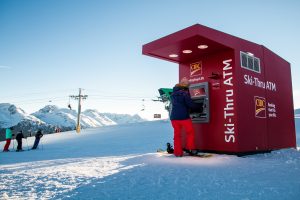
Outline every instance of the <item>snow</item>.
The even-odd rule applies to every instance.
[[[146,121],[140,117],[140,116],[136,114],[136,115],[123,114],[107,113],[102,113],[105,115],[109,118],[116,122],[117,124],[121,124],[134,123],[141,122]]]
[[[38,111],[34,113],[30,114],[25,113],[21,108],[17,108],[15,105],[7,103],[0,103],[0,130],[7,127],[16,126],[16,125],[25,132],[30,132],[33,130],[41,129],[45,132],[49,133],[54,132],[55,127],[60,127],[62,131],[70,130],[74,130],[76,126],[77,120],[77,111],[64,108],[60,108],[54,105],[48,105]],[[120,124],[142,122],[147,120],[141,118],[139,115],[133,115],[133,116],[125,114],[101,113],[96,110],[89,109],[82,112],[81,115],[81,127],[86,128],[106,126]],[[3,136],[0,134],[0,140],[3,140]],[[111,116],[112,118],[108,117]]]
[[[94,127],[106,126],[109,125],[116,125],[117,123],[110,119],[106,116],[103,114],[102,114],[95,110],[89,109],[87,111],[86,109],[83,113],[87,119],[93,121],[94,125],[95,123]]]
[[[49,124],[62,127],[70,127],[74,128],[76,126],[77,116],[77,112],[74,110],[67,109],[63,108],[59,108],[53,105],[49,105],[32,114],[33,115]],[[117,124],[113,121],[107,118],[106,116],[102,115],[95,110],[88,110],[81,113],[81,126],[84,127],[98,127],[106,125],[113,125]]]
[[[26,113],[25,112],[25,111],[20,108],[18,108],[14,105],[6,103],[1,103],[0,106],[0,128],[7,128],[13,126],[14,126],[23,120],[28,120],[39,123],[42,123],[42,121],[35,117]]]
[[[255,155],[244,157],[238,157],[231,155],[214,155],[210,158],[188,157],[177,158],[172,155],[155,153],[157,148],[164,147],[165,143],[172,140],[172,128],[169,121],[157,121],[104,127],[84,130],[79,134],[73,131],[48,135],[42,138],[39,150],[19,152],[0,153],[0,199],[146,199],[225,199],[232,200],[239,199],[243,200],[262,199],[300,199],[300,152],[295,149],[288,149],[271,152],[273,153]],[[32,146],[34,138],[29,138],[23,141],[24,150]],[[3,148],[4,142],[0,142],[0,148]]]

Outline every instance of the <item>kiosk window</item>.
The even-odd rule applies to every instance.
[[[242,52],[240,52],[241,67],[249,70],[254,71],[258,73],[260,73],[260,62],[259,58],[253,56],[249,54]]]
[[[254,70],[258,72],[260,72],[260,62],[258,58],[254,58]]]

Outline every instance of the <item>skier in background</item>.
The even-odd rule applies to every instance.
[[[40,140],[43,136],[43,135],[41,131],[42,130],[38,130],[35,136],[35,141],[33,146],[32,149],[33,150],[37,148]]]
[[[13,127],[9,127],[11,128],[7,128],[6,131],[6,143],[4,147],[3,152],[8,152],[9,150],[9,148],[13,135],[12,133]]]
[[[16,134],[16,139],[18,144],[17,147],[17,151],[16,149],[17,152],[22,151],[23,151],[22,146],[22,139],[25,138],[22,131],[19,131],[17,135]]]
[[[180,84],[176,84],[171,95],[172,108],[170,117],[172,125],[174,129],[174,154],[177,158],[183,156],[183,152],[181,140],[182,140],[181,131],[182,127],[186,132],[187,140],[186,149],[190,152],[195,149],[195,142],[194,140],[195,136],[195,132],[192,125],[192,121],[190,118],[189,112],[190,108],[195,108],[195,109],[199,108],[204,105],[194,103],[191,98],[189,92],[189,80],[185,77],[178,83]]]

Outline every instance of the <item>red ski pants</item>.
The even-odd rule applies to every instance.
[[[6,143],[4,147],[3,151],[8,151],[11,141],[11,139],[6,139]]]
[[[174,129],[174,155],[177,156],[181,156],[183,155],[182,144],[182,131],[181,133],[182,128],[183,128],[186,134],[186,148],[190,150],[195,149],[195,143],[194,139],[195,137],[195,133],[192,125],[192,121],[191,119],[188,119],[184,120],[171,120],[172,125]]]

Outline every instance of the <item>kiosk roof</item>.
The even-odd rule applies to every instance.
[[[225,33],[199,24],[194,25],[189,27],[144,45],[143,46],[143,54],[146,55],[177,63],[182,63],[196,59],[201,56],[209,54],[227,49],[235,49],[239,43],[244,42],[250,43],[256,45],[256,44],[231,35]]]

